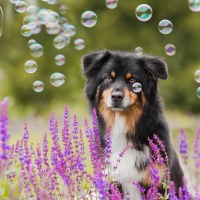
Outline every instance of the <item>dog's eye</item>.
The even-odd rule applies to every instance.
[[[134,83],[135,81],[132,77],[129,81],[130,83]]]
[[[110,76],[106,76],[105,79],[105,80],[109,82],[110,81],[112,81],[112,78]]]

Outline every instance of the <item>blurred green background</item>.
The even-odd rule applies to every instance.
[[[32,115],[43,115],[53,110],[55,111],[63,109],[66,104],[70,107],[81,112],[85,112],[87,108],[83,90],[85,80],[82,76],[80,61],[83,55],[89,52],[103,49],[133,51],[134,52],[136,47],[142,47],[145,54],[157,55],[163,58],[168,63],[169,73],[169,79],[166,81],[160,81],[160,89],[166,110],[176,110],[189,114],[198,114],[200,111],[200,101],[196,95],[196,91],[199,85],[194,79],[194,72],[200,68],[200,13],[191,11],[188,5],[188,0],[149,0],[143,1],[139,0],[119,1],[118,6],[114,9],[108,9],[105,4],[105,0],[61,0],[54,4],[50,4],[41,0],[26,0],[27,6],[34,5],[41,9],[42,8],[50,9],[56,12],[61,16],[67,18],[69,23],[76,27],[76,35],[71,37],[71,42],[65,48],[58,50],[53,46],[53,41],[56,36],[47,34],[43,25],[40,33],[29,37],[24,37],[21,33],[21,29],[26,12],[21,14],[15,11],[14,5],[8,1],[0,0],[0,5],[4,11],[3,26],[3,33],[0,39],[0,100],[7,96],[10,101],[10,115],[21,117]],[[144,3],[150,5],[153,11],[153,16],[149,21],[145,22],[139,21],[135,15],[135,10],[137,6]],[[91,28],[84,27],[81,23],[80,18],[82,13],[88,10],[92,10],[97,14],[98,18],[97,24]],[[44,55],[36,59],[30,55],[28,44],[29,39],[33,39],[44,46]],[[66,77],[66,83],[59,87],[52,86],[50,82],[50,75],[55,72],[62,72]],[[161,34],[158,30],[158,23],[164,19],[169,19],[173,24],[173,31],[167,35]],[[27,73],[24,69],[24,63],[29,60],[33,60],[37,63],[38,67],[36,72],[32,74]],[[32,89],[32,85],[35,80],[42,80],[45,86],[44,91],[37,93]],[[85,49],[79,51],[74,48],[74,40],[81,37],[85,42]],[[58,54],[63,54],[66,58],[66,62],[64,66],[57,66],[53,58]],[[165,55],[165,47],[168,44],[174,44],[176,48],[176,54],[172,56]],[[62,5],[66,7],[66,14],[60,14],[59,8]]]

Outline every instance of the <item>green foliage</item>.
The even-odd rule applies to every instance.
[[[76,26],[77,34],[71,38],[71,42],[68,46],[61,50],[57,50],[53,45],[53,40],[55,36],[48,35],[43,27],[41,33],[25,38],[20,33],[24,14],[20,14],[14,11],[13,5],[8,1],[2,2],[0,6],[4,9],[4,24],[2,37],[0,39],[0,67],[7,76],[0,80],[2,88],[0,94],[2,99],[5,96],[12,96],[15,100],[16,104],[25,106],[32,105],[37,112],[48,109],[51,103],[57,101],[75,105],[85,105],[85,101],[83,92],[84,82],[82,75],[80,63],[81,57],[88,52],[104,49],[134,51],[137,46],[143,47],[144,53],[163,57],[168,64],[169,70],[169,80],[160,82],[160,90],[167,108],[177,108],[184,111],[195,112],[200,112],[200,105],[196,93],[198,85],[194,80],[193,75],[200,65],[199,58],[199,42],[200,38],[199,29],[199,13],[192,12],[188,7],[188,2],[180,0],[173,1],[153,0],[142,2],[138,0],[125,1],[119,1],[118,7],[112,10],[105,7],[105,1],[87,0],[62,0],[62,3],[68,7],[67,12],[64,16],[69,20],[69,22]],[[140,3],[145,3],[151,6],[153,10],[153,16],[148,22],[141,22],[135,16],[135,9]],[[80,21],[81,14],[87,10],[92,10],[98,15],[98,23],[93,28],[87,28],[82,25]],[[44,55],[39,58],[34,58],[30,56],[27,41],[32,38],[44,46]],[[53,72],[60,72],[66,75],[66,83],[60,87],[55,87],[50,84],[49,77]],[[174,27],[172,33],[168,35],[161,34],[158,30],[158,23],[163,19],[167,19],[171,21]],[[35,60],[38,65],[38,70],[33,74],[26,73],[24,69],[24,63],[31,59]],[[34,92],[32,88],[32,83],[36,80],[40,80],[44,82],[45,88],[43,92],[39,93]],[[75,51],[73,42],[77,38],[85,39],[86,47],[83,51]],[[66,64],[61,67],[55,66],[54,57],[60,53],[66,55]],[[167,56],[164,49],[165,45],[171,43],[176,46],[176,54],[173,56]],[[50,5],[42,1],[36,0],[36,2],[40,8],[47,8],[58,12],[59,5]]]

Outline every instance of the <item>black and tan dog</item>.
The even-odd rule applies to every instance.
[[[163,109],[158,89],[158,79],[167,79],[168,73],[166,63],[159,58],[147,55],[143,55],[139,56],[133,53],[127,52],[105,50],[97,52],[91,53],[83,57],[82,63],[83,69],[83,75],[86,76],[85,92],[90,110],[96,107],[98,118],[100,135],[102,140],[102,146],[106,147],[104,139],[108,127],[111,127],[112,153],[110,159],[111,164],[110,168],[112,170],[121,152],[128,143],[132,143],[132,148],[128,149],[118,165],[117,171],[119,171],[118,180],[122,187],[124,197],[126,197],[126,192],[130,193],[129,198],[132,200],[139,200],[141,197],[139,190],[132,184],[128,182],[130,180],[141,183],[144,187],[149,187],[149,174],[146,170],[149,161],[150,149],[147,138],[152,138],[154,133],[164,142],[169,160],[169,167],[171,174],[171,180],[174,181],[176,189],[183,185],[182,177],[183,173],[176,154],[170,140],[169,129],[163,114]],[[142,85],[142,90],[135,92],[132,85],[137,82]]]

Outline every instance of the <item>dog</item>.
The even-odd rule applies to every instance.
[[[103,148],[105,148],[105,136],[109,127],[111,127],[112,152],[110,156],[110,169],[115,166],[120,153],[129,142],[133,146],[126,151],[117,167],[118,173],[118,181],[122,187],[123,197],[133,200],[138,200],[142,199],[139,189],[128,181],[131,180],[140,183],[144,188],[149,188],[149,175],[146,169],[148,165],[151,151],[149,145],[148,138],[152,139],[155,133],[164,143],[169,161],[168,165],[171,173],[170,175],[171,181],[174,181],[176,191],[183,186],[183,172],[180,166],[177,155],[170,140],[169,129],[163,113],[163,106],[158,88],[158,79],[168,79],[168,73],[167,64],[161,58],[148,55],[139,55],[129,52],[104,50],[90,53],[84,56],[82,60],[82,66],[83,74],[86,78],[84,92],[91,112],[95,107],[97,112],[99,131]],[[134,84],[139,85],[139,89],[134,90]],[[162,180],[159,187],[162,188]],[[158,172],[162,174],[162,169]]]

